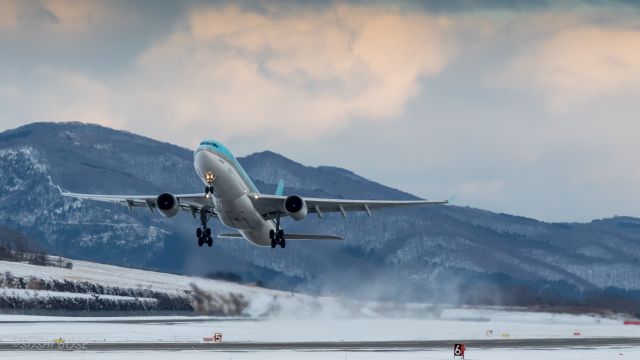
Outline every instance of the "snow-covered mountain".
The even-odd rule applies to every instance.
[[[459,206],[445,206],[385,210],[369,217],[364,214],[350,214],[346,219],[330,214],[321,219],[311,216],[298,224],[287,219],[286,230],[341,234],[345,242],[292,243],[285,249],[260,248],[239,240],[218,240],[213,248],[197,248],[194,232],[197,222],[186,213],[169,220],[140,208],[130,212],[125,207],[61,198],[56,186],[76,192],[155,194],[162,192],[197,192],[203,189],[193,170],[191,150],[136,135],[99,126],[76,123],[36,123],[0,133],[0,223],[36,239],[51,251],[69,257],[195,274],[218,270],[236,272],[248,280],[260,279],[269,286],[323,293],[334,293],[393,299],[430,297],[450,301],[501,303],[520,302],[533,303],[562,298],[574,299],[584,297],[585,292],[612,287],[624,290],[640,290],[640,218],[618,217],[585,223],[547,223],[525,218]],[[390,199],[412,199],[412,195],[367,180],[347,170],[333,167],[308,167],[266,150],[239,159],[260,190],[267,193],[274,192],[278,179],[285,179],[287,193],[318,196]],[[221,223],[213,222],[214,230],[223,231]]]

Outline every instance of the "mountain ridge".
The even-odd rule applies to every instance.
[[[197,222],[184,213],[170,220],[137,208],[131,214],[125,207],[61,198],[56,186],[76,192],[139,194],[196,192],[203,187],[193,170],[191,150],[134,134],[101,126],[75,122],[70,123],[34,123],[0,133],[0,223],[25,233],[63,256],[196,274],[222,270],[242,273],[245,278],[261,279],[271,286],[320,293],[345,293],[355,296],[381,298],[423,298],[468,299],[465,288],[470,283],[503,286],[526,286],[534,292],[549,288],[569,294],[613,287],[631,291],[640,290],[640,280],[636,275],[640,269],[640,219],[629,217],[598,219],[585,223],[548,223],[529,218],[454,205],[379,211],[370,218],[365,214],[350,214],[346,219],[331,215],[321,219],[311,216],[301,222],[285,221],[286,231],[304,231],[341,234],[347,240],[340,243],[296,243],[282,251],[257,247],[242,241],[218,241],[210,251],[196,247],[194,233]],[[329,166],[309,167],[270,151],[262,151],[237,159],[263,193],[273,193],[278,179],[284,179],[286,193],[307,196],[384,199],[414,199],[413,195],[368,180],[348,170]],[[218,221],[213,224],[215,233],[225,231]]]

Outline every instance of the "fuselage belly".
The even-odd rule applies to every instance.
[[[270,246],[269,230],[276,230],[272,221],[265,220],[255,208],[249,196],[258,192],[235,159],[225,148],[215,148],[212,142],[211,145],[202,145],[194,152],[194,166],[198,175],[206,185],[213,187],[213,192],[210,196],[216,211],[221,222],[228,227],[238,229],[245,238],[256,245]]]

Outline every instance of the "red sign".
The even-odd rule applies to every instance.
[[[217,343],[222,342],[222,333],[216,333],[212,336],[207,337],[203,337],[203,341],[208,342],[213,342]]]
[[[454,344],[454,358],[457,357],[461,357],[463,360],[464,358],[465,352],[465,348],[464,344]]]

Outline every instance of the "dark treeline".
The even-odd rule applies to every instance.
[[[30,264],[44,266],[55,266],[69,268],[73,266],[72,262],[61,257],[47,255],[44,251],[43,247],[36,241],[27,237],[23,234],[5,227],[0,226],[0,260],[21,262],[25,262]]]
[[[543,285],[535,281],[514,280],[506,275],[494,275],[493,281],[470,279],[461,284],[458,289],[460,303],[473,305],[518,306],[530,307],[542,311],[560,312],[593,313],[607,314],[616,313],[626,314],[640,318],[640,291],[615,288],[607,288],[603,289],[595,288],[580,289],[574,285],[563,281],[547,282]]]

